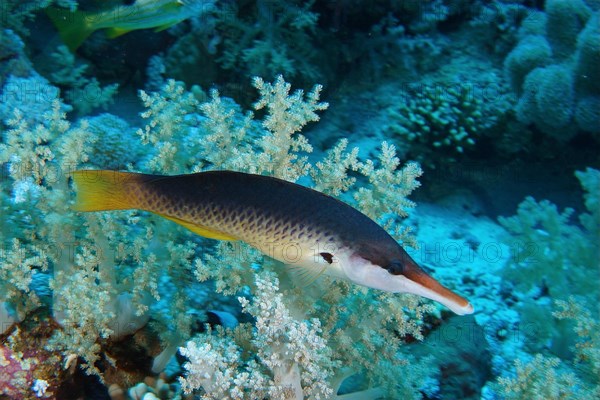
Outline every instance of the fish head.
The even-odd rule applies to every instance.
[[[417,264],[409,255],[404,252],[401,257],[390,259],[380,259],[375,262],[355,253],[348,256],[342,264],[342,269],[347,278],[357,284],[368,287],[394,293],[412,293],[438,302],[445,306],[458,315],[472,314],[474,310],[470,302],[442,285],[421,268]]]

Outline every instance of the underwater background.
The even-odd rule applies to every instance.
[[[390,1],[136,0],[0,0],[0,399],[589,399],[600,398],[600,2],[596,0],[408,0]],[[382,225],[428,273],[473,304],[474,314],[459,317],[440,304],[409,294],[386,293],[322,276],[304,286],[290,269],[243,243],[208,240],[153,214],[136,210],[92,213],[73,212],[75,189],[69,173],[81,169],[103,169],[172,175],[211,170],[232,170],[272,176],[313,188],[350,204]]]

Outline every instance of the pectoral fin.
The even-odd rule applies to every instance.
[[[325,272],[326,266],[321,266],[313,268],[307,268],[303,266],[293,265],[287,265],[291,276],[293,281],[298,287],[305,288],[309,286],[313,283]]]
[[[308,265],[288,264],[289,271],[292,278],[297,285],[301,287],[308,287],[318,279],[326,271],[328,267],[334,260],[334,256],[329,253],[320,253],[319,255],[321,258],[316,262]]]

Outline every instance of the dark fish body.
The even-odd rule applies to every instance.
[[[276,178],[228,171],[216,171],[174,176],[165,176],[106,171],[76,171],[73,176],[78,188],[78,202],[74,208],[81,211],[92,211],[126,209],[139,209],[149,211],[174,221],[205,237],[224,240],[242,240],[269,256],[285,263],[304,267],[318,275],[323,272],[339,278],[345,278],[363,285],[389,291],[408,291],[404,279],[436,292],[437,296],[418,293],[438,301],[443,297],[457,303],[464,314],[469,311],[470,304],[441,285],[419,268],[399,244],[381,227],[361,212],[334,198],[308,188]],[[389,286],[395,279],[397,284]]]
[[[342,247],[364,248],[365,252],[375,249],[375,254],[384,254],[400,259],[406,254],[394,239],[369,218],[348,205],[334,198],[308,188],[281,180],[263,176],[224,171],[218,171],[171,177],[166,179],[150,178],[141,187],[147,188],[148,196],[142,196],[139,208],[190,221],[195,224],[214,228],[245,242],[266,248],[268,243],[283,245],[302,242],[322,243]],[[377,256],[383,261],[385,256]]]

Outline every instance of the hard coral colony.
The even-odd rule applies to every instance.
[[[145,399],[600,399],[599,267],[600,263],[600,165],[597,157],[600,140],[600,4],[594,0],[523,0],[363,2],[355,1],[76,0],[6,1],[0,2],[0,399]],[[290,88],[305,86],[322,81],[307,92]]]

